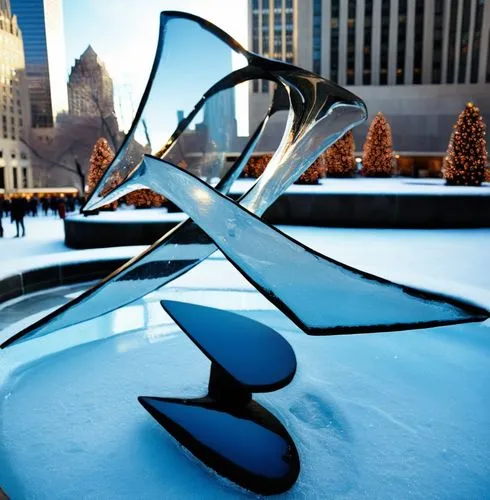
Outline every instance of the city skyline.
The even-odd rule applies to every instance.
[[[68,82],[68,73],[75,60],[91,45],[104,62],[114,83],[115,112],[123,129],[128,130],[149,76],[157,43],[160,12],[164,10],[176,10],[185,11],[203,17],[217,25],[247,47],[247,0],[235,0],[231,3],[218,0],[165,0],[164,2],[156,0],[145,0],[145,8],[128,0],[98,2],[97,0],[88,0],[82,3],[71,0],[63,0],[66,48],[66,78]],[[242,124],[242,132],[247,133],[244,127],[248,127],[248,97],[246,93],[236,99],[244,109],[236,114],[245,117],[246,124]],[[117,24],[108,21],[117,18]]]

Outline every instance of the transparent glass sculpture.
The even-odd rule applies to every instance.
[[[146,156],[140,171],[140,183],[172,199],[211,237],[217,246],[244,276],[264,295],[308,334],[321,335],[393,331],[485,320],[488,316],[487,311],[456,300],[449,300],[435,294],[421,293],[414,289],[399,286],[375,276],[360,271],[328,258],[304,246],[268,224],[191,174],[170,164],[162,168],[162,160]]]
[[[163,12],[161,16],[160,36],[154,65],[147,88],[127,138],[84,208],[87,211],[94,210],[128,193],[146,186],[142,177],[142,160],[145,152],[151,152],[157,157],[178,163],[184,162],[189,171],[216,185],[216,189],[226,194],[246,163],[272,115],[280,110],[288,109],[288,118],[281,142],[261,177],[240,201],[244,207],[260,216],[313,162],[327,148],[346,132],[367,118],[364,102],[348,91],[316,75],[286,63],[267,59],[248,52],[222,31],[206,21],[191,15],[177,12]],[[190,220],[175,228],[148,249],[82,295],[2,343],[3,348],[17,341],[47,334],[56,330],[94,318],[127,304],[157,289],[186,272],[217,250],[212,240]],[[230,92],[239,85],[254,79],[264,79],[274,81],[278,87],[272,103],[250,137],[239,158],[227,169],[222,156],[229,138],[222,130],[212,131],[204,127],[205,136],[200,143],[202,155],[195,162],[188,159],[197,152],[190,147],[189,135],[198,135],[197,124],[206,121],[215,127],[228,127],[235,122],[230,110]],[[176,111],[172,95],[177,91],[186,94],[186,105],[179,100]],[[209,65],[211,69],[206,78],[199,78],[196,70],[207,72]],[[199,80],[199,88],[194,83],[183,90],[188,79]],[[193,41],[179,46],[184,33]],[[212,118],[215,109],[224,120]]]

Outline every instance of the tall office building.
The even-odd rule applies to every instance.
[[[28,79],[32,124],[33,129],[45,129],[53,127],[57,114],[67,110],[65,51],[63,27],[62,0],[11,0],[12,10],[17,17],[23,35],[26,61],[26,74]]]
[[[249,38],[252,51],[296,64],[350,89],[365,100],[371,116],[380,111],[386,114],[392,124],[395,148],[405,151],[444,151],[452,125],[468,100],[474,100],[482,110],[484,117],[490,120],[490,0],[249,0]],[[270,82],[256,82],[251,87],[250,104],[250,121],[263,107],[263,101],[270,98],[271,86]],[[366,132],[362,128],[357,133],[359,139]]]
[[[12,14],[8,0],[0,0],[0,105],[2,125],[0,131],[0,190],[10,191],[32,186],[32,175],[28,150],[20,140],[30,125],[30,116],[28,92],[25,76],[24,46],[22,40],[22,34],[17,22],[16,16]]]
[[[77,116],[102,116],[103,117],[114,116],[113,82],[104,64],[91,46],[89,45],[80,57],[75,63],[71,70],[68,83],[69,109],[70,115]]]

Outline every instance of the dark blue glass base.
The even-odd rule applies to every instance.
[[[296,447],[291,437],[279,420],[265,408],[252,399],[242,404],[232,404],[209,397],[188,400],[184,399],[149,397],[141,396],[137,399],[149,413],[176,439],[201,461],[221,475],[250,491],[264,495],[278,494],[286,491],[294,485],[300,470],[300,462]]]
[[[282,388],[291,381],[296,370],[296,359],[293,350],[287,341],[274,330],[245,316],[213,308],[173,301],[162,301],[162,306],[194,343],[212,361],[207,397],[193,399],[164,398],[140,396],[138,400],[149,413],[176,439],[206,465],[237,484],[249,490],[263,495],[276,494],[286,491],[296,482],[300,469],[300,461],[296,447],[289,433],[276,417],[252,398],[252,392],[269,392]]]

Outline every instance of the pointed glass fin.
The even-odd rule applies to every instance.
[[[217,364],[238,382],[251,392],[269,392],[284,387],[292,380],[296,369],[296,358],[293,350],[287,341],[273,329],[261,323],[241,315],[223,310],[175,301],[166,300],[161,302],[162,306],[180,327],[212,362]]]
[[[266,223],[207,185],[197,178],[176,167],[160,168],[161,161],[150,157],[145,157],[146,174],[155,190],[169,197],[181,208],[211,237],[218,247],[249,281],[308,334],[323,335],[401,330],[484,320],[488,317],[488,312],[460,301],[445,299],[434,294],[423,293],[412,288],[403,287],[347,266],[323,256],[300,244]]]
[[[253,79],[269,79],[277,83],[277,88],[272,105],[268,111],[264,109],[264,120],[252,126],[254,131],[239,157],[230,168],[221,169],[221,179],[215,187],[225,193],[240,173],[272,116],[275,112],[289,107],[288,117],[281,142],[262,176],[240,200],[247,209],[260,215],[303,173],[320,154],[346,132],[367,118],[366,107],[361,99],[339,86],[307,71],[282,62],[267,59],[247,52],[226,34],[208,22],[188,14],[163,12],[161,18],[162,25],[166,25],[169,19],[190,22],[193,27],[215,37],[233,52],[244,55],[249,64],[227,75],[209,89],[184,121],[180,120],[179,125],[165,147],[155,153],[156,156],[180,162],[174,155],[183,149],[185,154],[185,144],[189,123],[193,135],[192,120],[197,120],[200,112],[206,114],[205,103],[240,84]],[[9,338],[0,348],[94,318],[123,306],[163,286],[192,268],[212,253],[217,248],[206,234],[190,221],[183,223],[156,242],[152,247],[133,259],[79,297]],[[132,144],[134,133],[139,127],[153,152],[155,140],[146,138],[149,133],[148,121],[142,122],[143,111],[151,98],[156,71],[160,69],[164,41],[168,40],[167,31],[161,28],[159,47],[149,84],[127,139],[85,208],[96,209],[136,189],[152,187],[141,161],[143,152],[138,145],[138,155],[126,154],[125,146]],[[189,168],[186,161],[187,168],[214,184],[216,180],[208,168],[200,169],[198,161]],[[230,121],[210,120],[214,127]],[[109,180],[110,175],[117,175],[117,182]],[[212,158],[219,158],[213,149]],[[213,159],[208,165],[216,165]],[[117,184],[125,176],[123,184]]]

